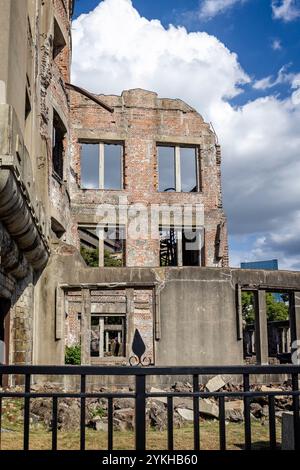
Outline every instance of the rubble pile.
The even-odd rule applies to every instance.
[[[173,425],[178,428],[194,420],[193,397],[185,396],[193,391],[193,386],[188,382],[177,382],[170,387],[163,389],[152,387],[146,391],[151,394],[170,392],[179,394],[173,397]],[[135,426],[135,398],[120,398],[113,399],[113,429],[119,431],[133,431]],[[86,425],[97,431],[108,431],[108,402],[105,397],[86,398]],[[58,398],[58,405],[57,425],[59,430],[71,430],[79,427],[80,421],[80,398]],[[151,396],[146,401],[146,420],[147,426],[162,431],[167,428],[167,397]],[[32,398],[31,402],[30,417],[32,423],[44,424],[50,431],[52,427],[52,398]],[[221,392],[233,392],[237,393],[243,390],[242,385],[233,383],[230,377],[215,376],[203,384],[199,384],[199,392],[217,394]],[[232,397],[228,396],[225,400],[225,418],[227,422],[237,423],[244,421],[244,402],[242,398],[237,396]],[[199,420],[219,420],[219,402],[217,396],[207,396],[199,399]],[[269,416],[268,395],[251,397],[250,409],[251,419],[260,420],[263,425]],[[279,420],[284,412],[292,410],[292,398],[287,396],[275,396],[275,415]],[[253,385],[250,391],[265,392],[279,392],[291,390],[291,384],[287,382],[280,386]],[[31,386],[33,392],[66,392],[57,386],[49,384]],[[133,392],[132,388],[119,388],[113,387],[113,392],[124,393]],[[96,391],[102,393],[112,392],[112,388],[103,387]]]

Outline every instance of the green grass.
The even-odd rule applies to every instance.
[[[23,446],[23,399],[3,399],[1,423],[2,430],[1,435],[1,450],[21,450]],[[219,421],[200,420],[200,441],[201,449],[208,450],[217,450],[219,446]],[[52,434],[42,422],[30,423],[30,450],[51,450]],[[226,423],[226,436],[227,448],[233,450],[243,449],[244,443],[244,423]],[[253,449],[262,449],[269,446],[269,432],[268,421],[263,424],[259,421],[253,419],[251,422]],[[190,423],[180,428],[174,428],[174,449],[179,450],[193,450],[193,427]],[[57,446],[59,450],[78,450],[80,445],[79,422],[78,423],[78,431],[58,431]],[[107,450],[107,433],[86,428],[86,450]],[[148,450],[165,450],[167,446],[167,432],[148,429],[146,440]],[[129,450],[134,449],[135,435],[133,431],[114,431],[114,450]],[[278,446],[280,446],[281,438],[281,427],[278,421],[276,426]],[[102,416],[104,412],[100,406],[96,411],[96,415]]]

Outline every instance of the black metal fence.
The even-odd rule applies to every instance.
[[[52,398],[52,451],[57,450],[58,424],[58,399],[63,398],[75,398],[80,399],[80,449],[85,451],[86,443],[86,400],[90,398],[105,398],[108,402],[108,421],[107,444],[108,450],[113,450],[113,401],[117,398],[131,398],[135,400],[135,450],[146,450],[146,402],[147,398],[163,397],[167,399],[167,444],[170,451],[174,450],[174,428],[173,424],[174,410],[173,405],[174,397],[191,397],[193,401],[193,428],[194,450],[200,450],[200,437],[201,429],[199,399],[213,397],[219,402],[219,450],[226,450],[226,424],[225,403],[228,398],[242,397],[244,404],[244,450],[251,450],[252,446],[251,429],[251,413],[250,408],[251,400],[259,396],[268,397],[269,417],[269,448],[275,450],[277,446],[275,406],[275,396],[289,396],[292,400],[294,443],[296,451],[300,449],[299,387],[298,377],[300,372],[300,366],[290,365],[274,366],[240,366],[204,367],[102,367],[94,366],[0,366],[0,377],[9,375],[18,376],[24,376],[24,390],[20,392],[5,390],[0,392],[0,430],[1,428],[2,406],[4,398],[24,398],[24,408],[23,450],[29,450],[30,426],[30,400],[36,398]],[[87,380],[88,376],[133,376],[135,380],[135,391],[126,393],[87,392]],[[71,392],[53,392],[37,393],[31,389],[32,379],[38,382],[38,376],[80,376],[80,391],[76,393]],[[146,386],[146,378],[155,376],[193,376],[193,392],[173,392],[149,393]],[[218,374],[243,377],[243,390],[234,392],[227,391],[215,392],[200,391],[201,376],[214,376]],[[274,374],[286,374],[291,380],[291,390],[285,391],[251,391],[251,376],[261,376]]]

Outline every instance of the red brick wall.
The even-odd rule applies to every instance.
[[[71,91],[71,183],[70,190],[73,216],[80,222],[91,222],[97,219],[97,209],[102,203],[117,204],[119,194],[128,196],[128,203],[161,204],[188,204],[203,203],[205,211],[205,259],[203,264],[210,266],[224,266],[228,264],[227,247],[227,233],[223,232],[224,258],[215,258],[217,226],[226,220],[223,212],[220,177],[221,153],[214,134],[209,126],[195,110],[180,100],[160,99],[155,93],[137,89],[122,92],[122,96],[97,96],[115,110],[111,113],[78,92]],[[80,146],[77,140],[81,139],[124,140],[124,191],[80,190]],[[192,144],[200,146],[201,174],[202,187],[199,193],[158,193],[157,154],[157,141],[172,144]],[[126,262],[128,266],[159,266],[159,242],[155,240],[138,240],[126,239]]]

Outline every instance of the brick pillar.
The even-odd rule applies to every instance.
[[[81,326],[82,330],[81,331],[81,365],[90,365],[90,339],[91,335],[90,331],[91,325],[91,298],[89,289],[82,289],[82,306],[81,313],[82,311],[81,319],[82,317]]]

